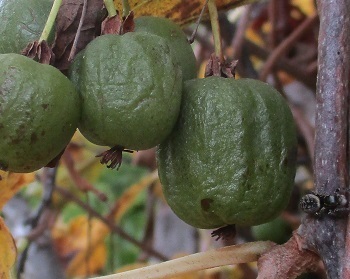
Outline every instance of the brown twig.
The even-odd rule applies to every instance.
[[[252,5],[247,5],[249,6],[246,6],[244,11],[239,20],[235,34],[232,40],[231,45],[233,49],[232,60],[235,60],[240,58],[242,54],[242,49],[244,44],[244,40],[246,32],[246,30],[250,21],[250,14],[252,10]]]
[[[314,141],[315,133],[314,128],[306,118],[304,114],[300,108],[296,106],[292,105],[291,108],[295,122],[306,143],[307,148],[311,161],[314,162]]]
[[[52,197],[53,192],[55,188],[55,180],[56,176],[57,168],[44,168],[43,173],[42,179],[43,187],[43,194],[41,202],[38,207],[34,216],[29,220],[32,230],[28,236],[28,244],[25,249],[22,253],[18,261],[17,274],[17,278],[21,278],[22,274],[24,271],[29,249],[31,245],[33,240],[39,236],[40,234],[44,232],[48,225],[45,221],[44,223],[40,223],[41,219],[50,216],[52,216],[51,213],[46,212],[46,210],[50,210],[49,207],[51,205]]]
[[[309,64],[306,69],[307,73],[311,74],[316,73],[317,73],[318,63],[317,59],[315,60],[310,63]]]
[[[295,105],[291,104],[290,103],[291,112],[292,110],[294,120],[299,131],[302,135],[306,143],[308,153],[313,164],[314,160],[314,141],[315,133],[314,129],[307,119],[306,118],[301,109]],[[278,75],[277,75],[275,71],[273,75],[275,80],[277,84],[276,89],[277,87],[278,91],[285,95],[283,88],[282,82],[280,80]]]
[[[271,31],[269,32],[268,41],[268,45],[269,49],[273,49],[277,44],[277,35],[278,15],[278,8],[277,6],[279,1],[281,0],[271,0],[268,5],[268,14],[269,20],[271,27]]]
[[[275,49],[271,54],[265,63],[262,69],[261,68],[260,78],[261,80],[266,81],[268,75],[272,70],[277,60],[287,52],[301,36],[305,34],[305,32],[309,30],[317,21],[318,19],[318,15],[316,14],[304,20],[304,22],[297,27],[285,40],[283,40],[281,44],[277,47]]]
[[[81,31],[86,14],[87,8],[87,0],[83,0],[83,6],[82,11],[77,30],[70,53],[68,59],[68,61],[72,61],[75,56],[77,48],[77,44],[78,44],[81,32]]]
[[[56,186],[56,191],[61,195],[67,199],[73,202],[85,210],[92,216],[97,218],[107,225],[111,231],[117,234],[149,254],[163,261],[169,260],[168,258],[152,248],[146,246],[131,236],[120,227],[112,223],[109,219],[105,217],[100,214],[89,205],[84,202],[77,197],[72,193],[61,187]]]
[[[277,245],[270,250],[266,253],[261,256],[258,261],[258,267],[259,271],[257,279],[293,279],[305,272],[317,270],[319,265],[319,257],[314,253],[310,251],[301,249],[299,247],[299,241],[301,241],[297,235],[293,235],[291,239],[286,243],[282,245]]]
[[[189,39],[188,40],[189,43],[192,44],[194,42],[198,29],[199,26],[203,17],[204,12],[206,7],[207,7],[208,0],[206,0],[203,6],[203,8],[202,8],[198,18],[195,24],[195,27]]]
[[[146,223],[145,229],[142,242],[146,244],[147,245],[152,246],[154,242],[154,238],[155,218],[156,204],[156,200],[157,198],[153,192],[154,192],[155,184],[152,185],[152,186],[148,188],[147,194],[146,213],[147,218]],[[143,254],[139,256],[139,259],[143,261],[148,257],[148,253],[143,253]]]
[[[290,0],[271,0],[268,9],[268,13],[269,19],[271,26],[271,31],[269,34],[269,49],[273,49],[285,38],[288,33],[289,29],[291,28],[288,21],[291,17],[291,5]]]
[[[316,74],[311,74],[307,72],[301,67],[292,61],[284,57],[280,57],[275,63],[274,67],[276,70],[280,70],[284,71],[313,90],[315,89],[316,79]],[[248,49],[251,54],[256,56],[262,60],[265,60],[272,55],[269,51],[257,45],[249,40],[245,39],[244,43],[244,47]]]
[[[75,163],[72,155],[70,147],[68,145],[68,147],[62,156],[63,161],[71,178],[79,189],[84,192],[92,192],[99,200],[103,201],[107,201],[108,197],[102,192],[97,189],[90,183],[80,175],[80,174],[75,168]]]
[[[320,19],[320,27],[318,51],[319,56],[317,92],[316,99],[317,103],[315,149],[315,163],[314,167],[315,179],[315,192],[326,195],[333,195],[337,189],[345,190],[348,186],[348,152],[349,90],[349,86],[350,40],[350,8],[347,0],[317,0]],[[349,278],[350,237],[346,234],[347,218],[333,218],[327,215],[322,218],[314,218],[310,216],[303,218],[299,233],[305,240],[303,247],[317,252],[323,260],[329,279]]]

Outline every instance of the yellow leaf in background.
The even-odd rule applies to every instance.
[[[22,187],[28,184],[33,181],[35,177],[35,173],[28,173],[24,174],[20,173],[12,173],[1,171],[0,172],[0,178],[1,176],[0,185],[0,210],[4,205],[4,204],[14,196],[21,188]]]
[[[68,267],[66,271],[69,276],[83,276],[95,274],[105,266],[107,257],[107,251],[106,247],[104,243],[100,243],[94,247],[93,252],[87,251],[79,257],[75,257]],[[89,256],[87,259],[87,254]]]
[[[15,263],[17,252],[16,246],[13,238],[2,218],[0,216],[0,278],[3,279],[10,279],[10,271],[12,267]]]
[[[92,218],[89,226],[87,216],[79,216],[72,220],[67,227],[58,225],[54,227],[52,234],[55,242],[55,246],[61,258],[74,257],[69,263],[66,271],[69,276],[77,276],[84,275],[87,269],[92,273],[97,271],[103,267],[106,261],[105,248],[105,240],[110,232],[109,228],[101,221],[95,218]],[[127,189],[118,200],[115,205],[115,211],[113,211],[112,217],[118,222],[129,208],[132,206],[139,193],[158,179],[157,171],[154,171]],[[87,255],[89,255],[89,265],[87,268]]]
[[[120,221],[122,217],[133,204],[138,195],[146,188],[157,180],[158,178],[157,170],[151,173],[142,179],[138,182],[129,187],[121,196],[116,202],[114,205],[110,215],[112,215],[116,223]]]
[[[292,0],[292,4],[295,6],[296,6],[307,15],[310,16],[316,13],[315,4],[314,5],[314,0]]]
[[[180,0],[129,0],[130,7],[134,12],[136,17],[144,15],[149,15],[161,17],[166,17],[171,19],[181,25],[188,23],[194,22],[198,17],[203,7],[205,0],[186,0],[188,1]],[[216,0],[218,10],[226,10],[237,7],[242,5],[251,3],[258,2],[258,0]],[[118,11],[122,11],[122,7],[121,0],[114,0],[115,6]]]
[[[109,232],[109,228],[100,220],[93,218],[88,223],[88,217],[84,215],[85,216],[79,216],[72,220],[67,227],[63,227],[55,226],[52,233],[56,249],[61,258],[72,258],[66,270],[67,274],[71,276],[76,276],[85,275],[87,270],[92,273],[96,272],[105,266],[107,255],[106,249],[104,241]]]
[[[102,170],[105,166],[101,164],[99,158],[96,158],[96,154],[102,153],[106,148],[94,145],[86,140],[78,131],[73,135],[72,143],[76,146],[72,153],[74,161],[74,166],[76,170],[83,178],[92,183],[98,178]],[[61,187],[74,193],[79,191],[76,186],[67,169],[64,164],[61,164],[58,170],[56,178],[57,184]],[[54,193],[53,198],[53,202],[54,206],[59,208],[62,207],[66,204],[67,200],[57,193]]]

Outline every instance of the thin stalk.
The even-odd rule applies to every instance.
[[[122,0],[123,13],[123,17],[126,17],[129,13],[131,9],[130,10],[130,5],[128,0]]]
[[[39,43],[45,40],[46,41],[47,41],[55,22],[59,9],[62,3],[62,0],[54,0],[54,2],[47,20],[41,35],[39,39]]]
[[[197,34],[198,28],[200,24],[206,7],[208,3],[208,0],[206,0],[205,4],[204,4],[202,9],[197,20],[195,29],[194,30],[191,36],[188,40],[189,43],[192,44],[194,42],[196,34]]]
[[[111,17],[109,18],[116,16],[117,14],[114,4],[113,0],[104,0],[104,4],[106,8],[108,13],[108,17]]]
[[[222,64],[224,60],[222,49],[222,46],[220,30],[220,29],[217,6],[216,5],[215,0],[209,0],[208,3],[209,14],[210,18],[213,36],[214,41],[215,53],[216,55],[219,59]]]
[[[258,242],[246,243],[241,245],[229,246],[209,251],[194,254],[186,256],[165,262],[133,270],[106,276],[91,278],[92,279],[132,279],[136,278],[151,279],[160,279],[173,278],[174,276],[178,277],[187,273],[206,269],[216,267],[241,263],[244,263],[256,261],[260,255],[271,249],[274,244],[271,242],[260,241]]]

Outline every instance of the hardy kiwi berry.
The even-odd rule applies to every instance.
[[[281,95],[271,86],[257,80],[211,77],[187,81],[184,85],[183,98],[179,119],[172,133],[159,147],[157,154],[160,178],[167,202],[177,215],[190,225],[201,228],[215,228],[227,225],[257,225],[273,219],[286,207],[292,190],[295,173],[296,143],[296,134],[291,111]]]
[[[79,128],[83,135],[94,144],[116,147],[115,151],[122,149],[142,150],[151,148],[163,141],[170,133],[177,119],[181,102],[182,72],[178,63],[170,54],[170,48],[166,40],[161,37],[152,34],[140,32],[131,32],[124,35],[103,35],[90,42],[81,55],[71,67],[71,79],[76,85],[80,92],[82,104],[82,113]]]
[[[45,166],[63,150],[70,140],[77,127],[80,113],[80,104],[79,97],[72,83],[58,70],[51,66],[38,63],[33,60],[18,54],[0,54],[0,133],[1,137],[0,146],[0,169],[15,172],[31,172]]]

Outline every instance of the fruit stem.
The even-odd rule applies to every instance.
[[[257,261],[260,255],[271,249],[274,244],[268,241],[257,241],[259,242],[254,242],[220,248],[204,252],[193,254],[172,260],[149,266],[137,269],[106,276],[91,278],[92,279],[125,279],[144,278],[161,279],[177,277],[187,273],[220,266]]]
[[[54,2],[49,15],[41,35],[39,39],[39,43],[40,43],[45,40],[46,41],[47,41],[52,29],[54,24],[60,7],[62,3],[62,0],[54,0]]]
[[[214,41],[215,53],[216,55],[219,59],[221,63],[224,63],[224,59],[222,51],[221,37],[220,32],[220,27],[219,23],[217,6],[216,5],[215,0],[209,0],[208,3],[209,14],[210,18],[213,36]]]
[[[104,0],[104,4],[108,12],[108,17],[110,18],[116,16],[117,14],[114,4],[113,0]]]
[[[123,17],[125,17],[129,14],[130,10],[130,5],[128,0],[122,0],[123,12]]]

